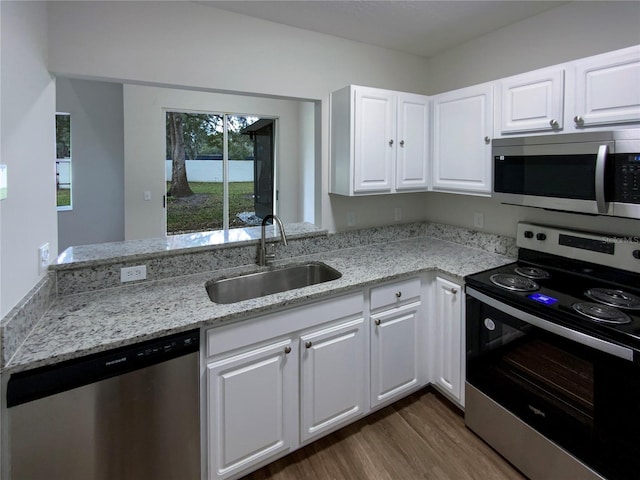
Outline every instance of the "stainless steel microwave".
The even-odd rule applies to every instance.
[[[613,216],[640,219],[640,129],[624,129],[624,130],[495,139],[492,147],[493,161],[493,196],[502,203],[578,213]]]

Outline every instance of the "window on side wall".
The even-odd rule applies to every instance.
[[[72,176],[71,127],[71,117],[69,113],[56,113],[56,161],[55,165],[56,179],[56,191],[57,199],[56,203],[58,211],[72,210]]]

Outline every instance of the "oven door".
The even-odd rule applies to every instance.
[[[607,478],[632,478],[640,469],[640,448],[637,436],[640,431],[640,369],[633,362],[633,352],[627,348],[571,330],[518,310],[468,287],[466,311],[467,382],[546,437]]]

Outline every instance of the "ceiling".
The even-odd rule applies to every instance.
[[[358,0],[277,0],[230,0],[224,1],[202,1],[198,3],[278,23],[426,57],[431,56],[513,23],[567,3],[562,1],[470,1],[392,0],[380,1]]]

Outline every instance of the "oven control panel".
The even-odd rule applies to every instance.
[[[518,224],[517,243],[518,247],[561,256],[635,272],[640,274],[640,235],[636,236],[607,233],[576,231],[522,222]]]

